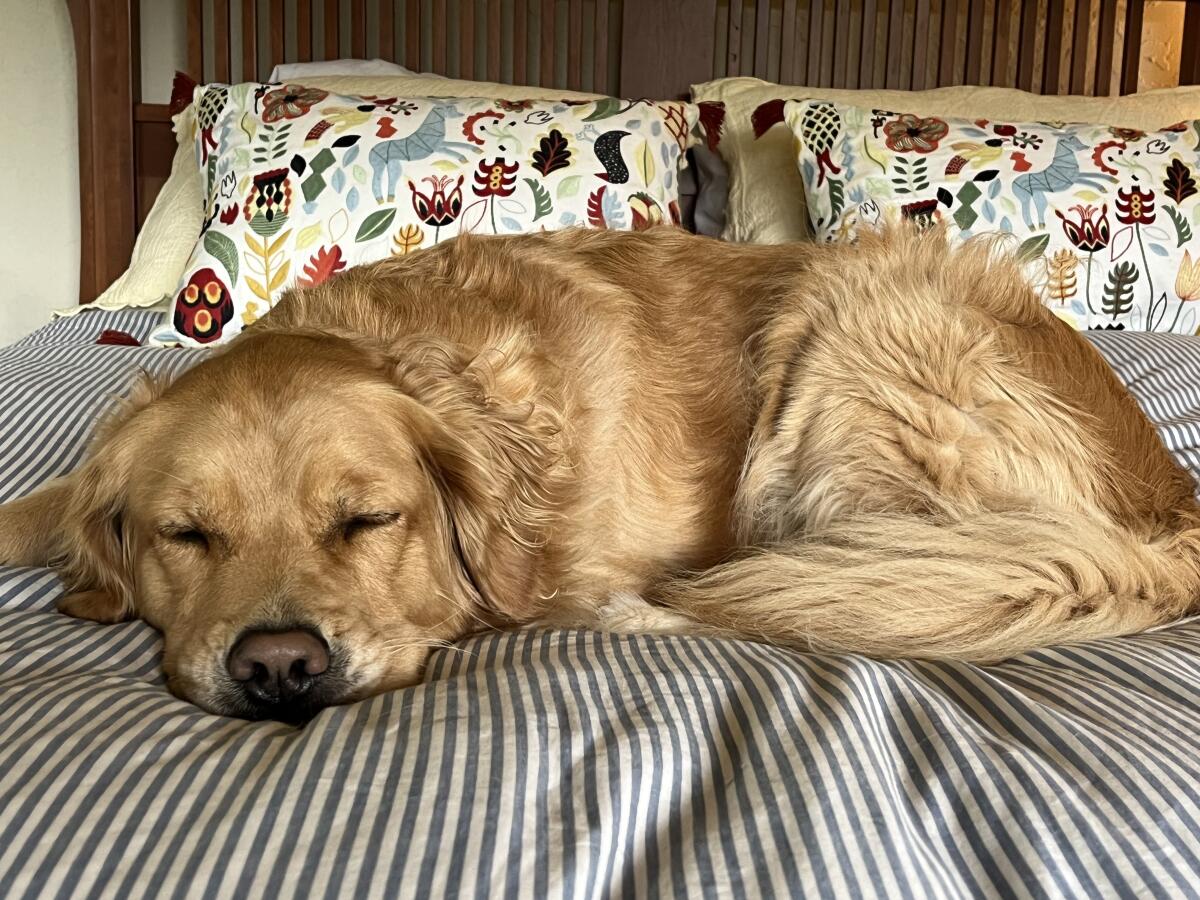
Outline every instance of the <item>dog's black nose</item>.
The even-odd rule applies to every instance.
[[[329,652],[324,642],[314,634],[300,629],[279,632],[255,631],[247,633],[236,643],[227,660],[228,673],[239,683],[247,696],[257,704],[272,707],[286,707],[302,701],[329,666]]]

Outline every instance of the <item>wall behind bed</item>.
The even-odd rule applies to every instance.
[[[52,310],[76,303],[78,292],[80,245],[76,91],[72,34],[65,4],[55,0],[0,0],[0,90],[4,98],[3,136],[0,140],[0,329],[0,344],[8,343],[47,321]]]

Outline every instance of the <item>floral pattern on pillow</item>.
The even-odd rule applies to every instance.
[[[784,118],[797,139],[797,156],[813,227],[819,240],[851,240],[857,228],[903,217],[927,226],[942,221],[956,240],[989,233],[1006,234],[1048,308],[1078,328],[1197,332],[1200,319],[1200,188],[1200,121],[1180,123],[1153,133],[1099,125],[976,121],[851,107],[820,100],[805,100],[755,111],[758,132]]]
[[[720,110],[702,110],[691,104],[642,100],[548,101],[340,96],[311,86],[252,84],[197,87],[195,152],[205,180],[206,206],[202,229],[159,341],[204,345],[224,342],[267,311],[287,287],[316,285],[354,265],[413,252],[465,232],[509,234],[571,227],[633,229],[679,220],[679,172],[701,120],[719,128]]]

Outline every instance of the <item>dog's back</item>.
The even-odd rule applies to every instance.
[[[1037,645],[1135,631],[1176,618],[1193,607],[1200,585],[1199,520],[1191,479],[1170,456],[1132,399],[1092,347],[1039,303],[1015,264],[981,243],[951,252],[942,235],[897,231],[828,250],[811,263],[763,336],[759,392],[767,397],[756,427],[736,505],[744,544],[771,548],[662,591],[661,598],[703,620],[780,642],[878,654],[1000,658]]]

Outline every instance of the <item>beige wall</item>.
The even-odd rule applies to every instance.
[[[1185,8],[1185,4],[1179,0],[1148,0],[1144,12],[1143,53],[1139,70],[1139,85],[1141,89],[1147,89],[1174,86],[1178,84],[1181,56],[1181,45]]]
[[[0,188],[3,192],[0,221],[0,344],[8,343],[47,321],[52,310],[77,302],[80,239],[78,205],[76,95],[73,42],[64,0],[0,0],[0,94],[4,99],[4,123],[0,146]]]

